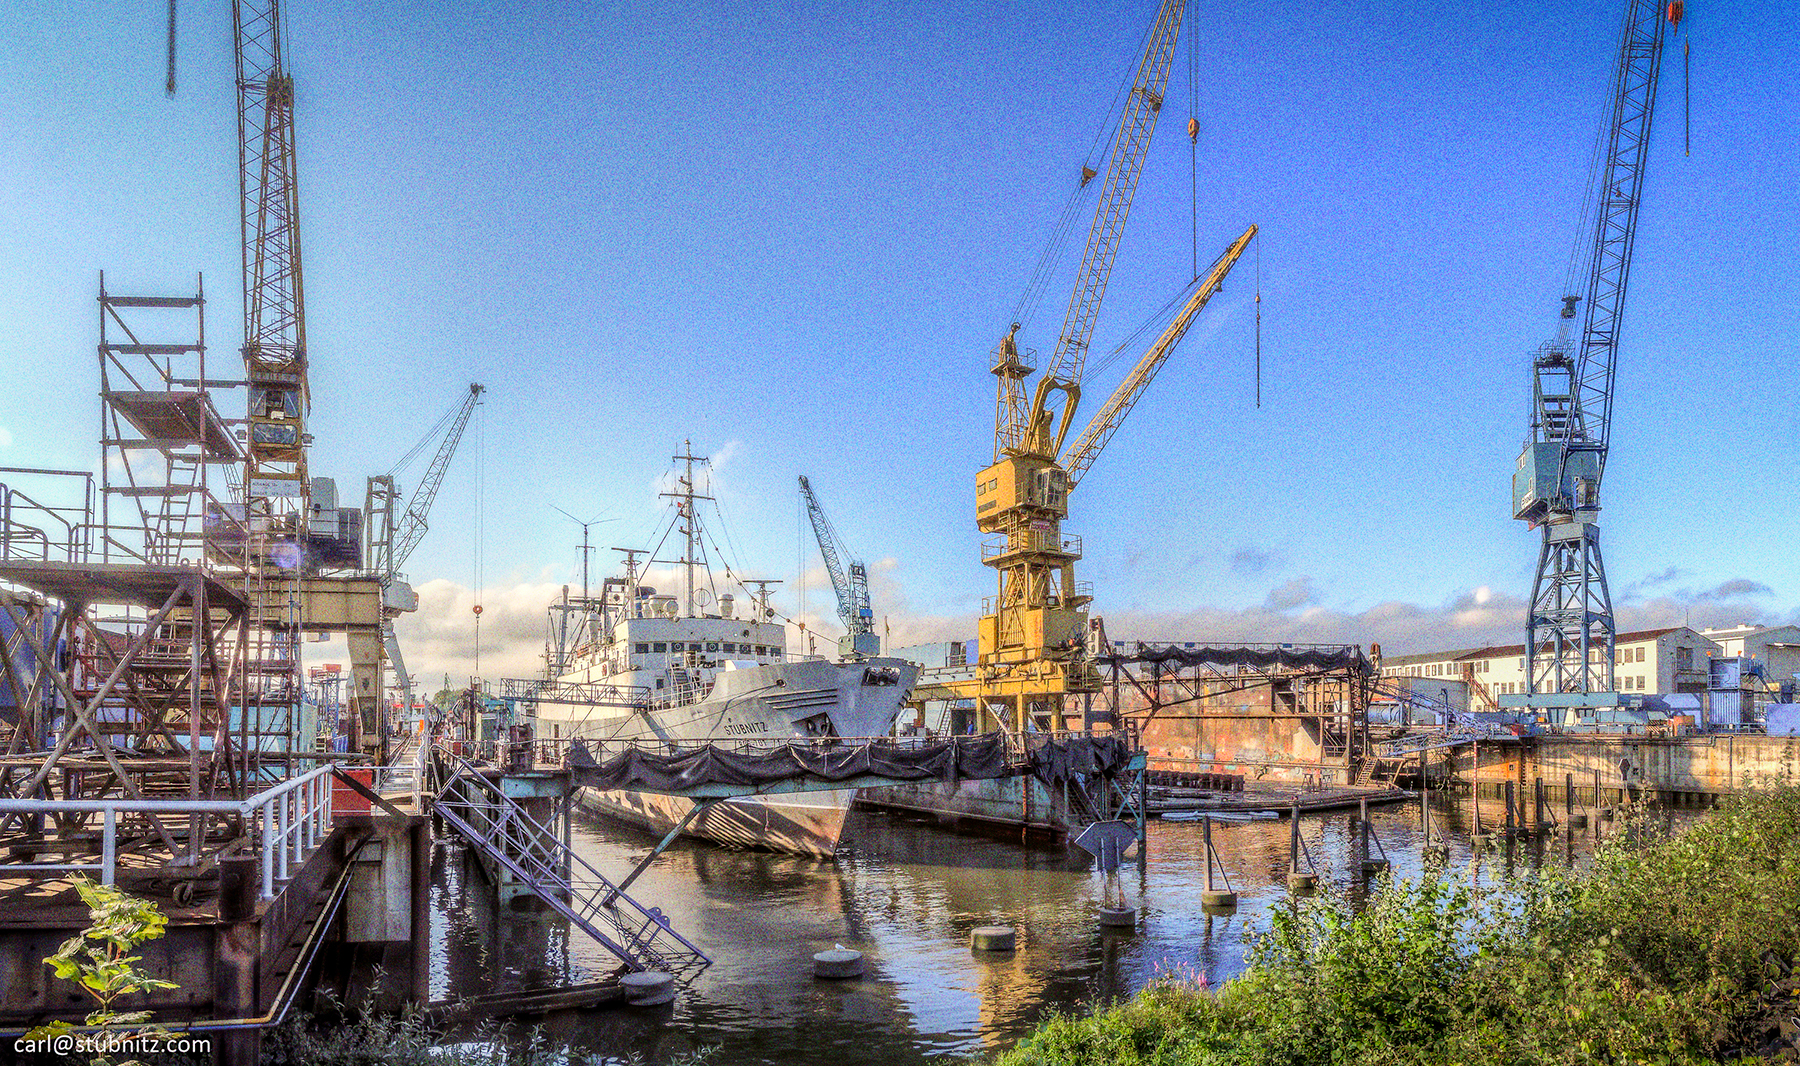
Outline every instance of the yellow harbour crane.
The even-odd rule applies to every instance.
[[[1089,659],[1087,606],[1092,599],[1089,587],[1076,581],[1074,565],[1083,552],[1080,538],[1064,536],[1061,528],[1072,492],[1258,232],[1253,224],[1220,255],[1181,309],[1073,443],[1058,458],[1079,394],[1079,377],[1046,377],[1039,382],[1030,413],[1032,429],[1010,444],[1002,422],[996,434],[995,461],[977,475],[977,528],[991,536],[982,546],[983,563],[997,570],[998,596],[985,603],[979,631],[979,662],[970,694],[1009,728],[1066,728],[1063,697],[1099,691],[1099,678]],[[1007,388],[1028,375],[1009,334],[994,372],[1001,380],[1002,409]],[[1064,392],[1060,427],[1053,437],[1046,431],[1052,419],[1043,402],[1051,391]]]

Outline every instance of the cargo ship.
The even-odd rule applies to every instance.
[[[708,498],[695,491],[695,463],[706,462],[688,447],[680,457],[668,520],[657,544],[676,538],[685,546],[676,571],[681,594],[665,593],[640,581],[640,557],[655,559],[656,552],[625,549],[624,574],[604,579],[598,595],[552,605],[546,692],[558,694],[536,703],[536,736],[554,741],[578,737],[598,759],[628,744],[668,747],[715,743],[727,746],[888,736],[916,678],[918,667],[901,659],[878,656],[837,661],[788,652],[786,630],[769,605],[769,581],[741,581],[744,597],[716,590],[697,504]],[[842,789],[736,799],[716,804],[687,825],[684,833],[724,844],[830,858],[835,852],[855,789]],[[584,808],[653,832],[667,832],[688,817],[691,800],[645,792],[583,788],[576,801]]]

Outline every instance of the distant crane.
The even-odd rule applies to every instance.
[[[383,588],[382,642],[395,673],[395,684],[405,696],[407,707],[411,706],[411,678],[406,669],[392,620],[400,613],[417,610],[418,598],[410,584],[400,579],[397,573],[428,530],[428,517],[448,467],[485,387],[472,382],[460,405],[451,409],[394,468],[386,473],[368,478],[365,505],[368,567],[380,576]],[[403,511],[395,517],[401,493],[394,474],[442,433],[435,453]]]
[[[1599,692],[1613,690],[1616,629],[1595,519],[1600,508],[1599,489],[1608,453],[1617,353],[1666,27],[1677,27],[1684,11],[1681,0],[1627,0],[1586,286],[1586,315],[1579,343],[1569,336],[1580,294],[1563,296],[1557,336],[1534,351],[1531,432],[1513,474],[1513,514],[1543,531],[1526,626],[1527,693]]]
[[[875,633],[865,564],[849,558],[849,554],[818,501],[806,476],[800,475],[798,480],[800,493],[807,510],[837,598],[839,617],[847,632],[838,642],[840,657],[861,659],[880,655],[880,637]]]

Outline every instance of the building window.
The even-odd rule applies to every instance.
[[[1645,662],[1645,649],[1641,646],[1635,649],[1635,662]]]

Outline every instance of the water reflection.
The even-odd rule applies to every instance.
[[[1286,819],[1214,824],[1212,841],[1241,904],[1235,913],[1209,916],[1198,903],[1205,872],[1200,823],[1152,821],[1147,861],[1120,871],[1126,901],[1144,916],[1138,933],[1101,932],[1095,919],[1103,894],[1103,875],[1063,856],[945,832],[889,814],[856,811],[845,834],[854,842],[833,862],[680,842],[632,886],[638,900],[663,909],[677,928],[716,959],[670,1009],[648,1014],[622,1009],[552,1015],[539,1028],[547,1042],[591,1058],[636,1056],[656,1064],[701,1047],[717,1047],[716,1061],[739,1063],[912,1063],[1011,1046],[1051,1010],[1080,1011],[1133,994],[1161,972],[1204,973],[1215,983],[1241,971],[1251,938],[1267,928],[1272,907],[1288,905],[1290,824]],[[566,980],[591,981],[612,970],[611,957],[550,914],[498,913],[479,871],[457,848],[438,849],[433,998]],[[1492,852],[1470,848],[1471,804],[1433,797],[1432,830],[1450,846],[1449,864],[1484,880],[1543,862],[1577,864],[1591,850],[1591,832],[1502,841]],[[1302,818],[1301,829],[1324,891],[1365,898],[1355,811]],[[1424,867],[1420,804],[1412,802],[1372,809],[1369,854],[1388,858],[1396,877],[1416,877]],[[622,874],[649,852],[653,840],[599,819],[577,823],[574,844],[597,867]],[[827,982],[812,978],[811,955],[838,943],[864,951],[869,971],[861,981]],[[1016,925],[1020,945],[1015,953],[975,955],[968,946],[973,926]]]

